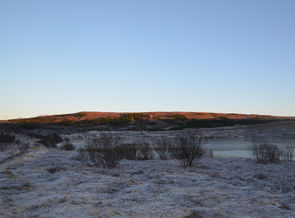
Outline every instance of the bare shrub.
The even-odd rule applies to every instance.
[[[53,134],[42,136],[42,139],[38,142],[44,145],[49,147],[56,148],[58,143],[62,142],[64,140],[56,133]]]
[[[165,160],[169,158],[169,150],[171,146],[171,142],[168,138],[164,137],[159,137],[161,138],[155,139],[155,143],[157,146],[157,151],[159,154],[160,159]]]
[[[71,151],[75,150],[75,146],[71,143],[69,138],[65,138],[65,141],[60,147],[61,150],[70,151]]]
[[[214,158],[213,150],[211,148],[209,151],[209,156],[210,158]]]
[[[255,174],[254,177],[260,180],[263,180],[267,178],[267,174],[266,176],[263,172],[259,172]]]
[[[6,134],[2,132],[0,134],[0,143],[13,143],[15,141],[15,137],[14,135]]]
[[[91,163],[89,155],[86,149],[87,148],[80,148],[77,150],[79,153],[79,157],[78,155],[77,159],[80,160],[83,165],[90,165]]]
[[[263,143],[261,144],[252,144],[252,147],[251,145],[250,150],[254,159],[256,162],[265,164],[270,163],[275,163],[279,161],[280,161],[283,151],[279,149],[277,145]]]
[[[14,135],[6,134],[1,132],[0,135],[0,151],[4,151],[10,148],[12,143],[16,142],[15,141],[15,137]]]
[[[190,211],[189,214],[184,217],[185,218],[203,218],[207,216],[202,215],[200,212],[196,211]]]
[[[204,155],[204,151],[203,146],[207,141],[207,137],[204,136],[200,134],[196,134],[192,131],[190,130],[186,130],[183,135],[176,138],[175,142],[176,146],[172,150],[172,156],[181,161],[181,165],[184,167],[191,167],[195,159],[199,159],[200,158]]]
[[[71,151],[75,150],[75,147],[72,143],[68,142],[60,146],[61,151],[62,150]]]
[[[283,202],[283,204],[282,202],[279,206],[279,208],[287,210],[291,210],[291,208],[288,204]]]
[[[2,152],[8,149],[9,149],[9,147],[10,145],[6,143],[0,143],[0,152]]]
[[[143,141],[139,143],[137,143],[137,159],[142,160],[149,160],[154,158],[154,155],[153,150],[151,146],[148,142]]]
[[[136,160],[137,146],[137,144],[133,143],[128,143],[126,144],[121,144],[119,150],[120,148],[120,152],[122,159],[132,160]]]
[[[29,146],[30,148],[29,143],[21,141],[18,139],[15,141],[15,143],[17,146],[20,152],[22,153],[26,152],[29,148]]]
[[[294,154],[295,146],[290,145],[288,146],[284,149],[284,151],[283,156],[286,161],[292,161],[294,157]]]
[[[120,137],[115,135],[111,133],[101,133],[99,137],[88,139],[87,144],[84,149],[80,149],[79,151],[82,162],[86,162],[86,163],[105,168],[113,168],[117,166],[122,157],[122,155],[120,149]]]

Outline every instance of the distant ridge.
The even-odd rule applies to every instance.
[[[147,120],[151,121],[166,120],[182,120],[186,119],[199,120],[220,120],[224,119],[237,120],[291,120],[295,119],[295,117],[274,116],[268,115],[247,114],[225,113],[194,112],[127,112],[123,113],[119,112],[79,112],[77,113],[63,114],[57,115],[41,116],[30,118],[12,119],[3,122],[8,123],[42,123],[47,124],[62,123],[66,122],[71,123],[93,121],[102,121],[121,119],[129,119],[130,121],[137,120]]]

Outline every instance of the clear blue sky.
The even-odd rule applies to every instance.
[[[83,111],[195,111],[249,113],[284,115],[295,115],[295,0],[287,0],[135,0],[131,1],[123,0],[42,0],[0,0],[0,119]]]

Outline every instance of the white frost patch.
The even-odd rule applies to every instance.
[[[129,161],[123,160],[117,168],[111,170],[82,166],[77,157],[79,153],[72,151],[61,151],[56,149],[34,148],[27,153],[7,163],[0,165],[0,216],[7,217],[107,217],[184,217],[188,215],[198,217],[295,217],[295,162],[283,162],[279,164],[262,165],[256,163],[249,159],[219,158],[211,159],[206,157],[195,163],[195,167],[184,169],[178,166],[177,162],[170,160]]]

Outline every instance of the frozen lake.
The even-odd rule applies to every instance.
[[[242,140],[234,139],[218,139],[216,140],[211,140],[204,146],[208,149],[213,151],[213,155],[217,157],[235,157],[248,158],[252,158],[252,154],[249,150],[250,145],[251,147],[251,141]],[[295,143],[293,139],[279,139],[275,140],[267,141],[270,143],[279,146],[279,148],[284,149],[288,146],[291,145],[295,145]]]
[[[192,130],[199,134],[205,135],[210,138],[204,147],[208,150],[212,150],[215,157],[233,157],[252,158],[249,148],[253,139],[257,139],[261,143],[265,142],[277,145],[283,150],[286,146],[295,145],[295,121],[291,122],[282,122],[263,124],[248,126],[242,126],[226,127],[207,129],[200,129]],[[124,143],[129,143],[137,142],[143,140],[147,141],[154,145],[154,138],[165,137],[172,139],[183,134],[183,131],[114,131],[111,133],[119,135]],[[100,132],[96,131],[90,131],[90,132],[63,136],[71,139],[71,141],[77,148],[82,147],[86,144],[87,138],[90,138],[99,136]]]

